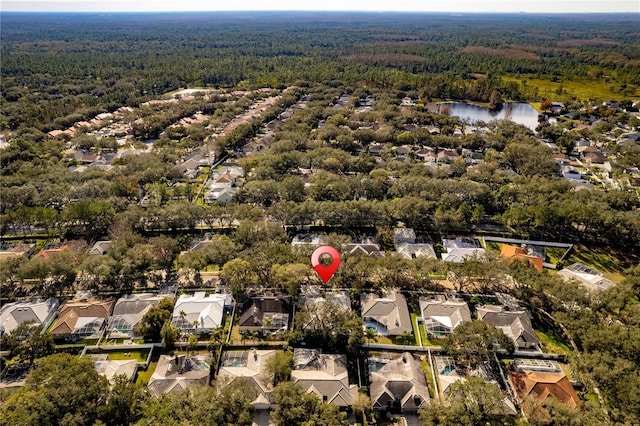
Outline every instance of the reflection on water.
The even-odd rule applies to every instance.
[[[463,120],[468,120],[471,124],[480,121],[488,122],[493,120],[506,119],[525,126],[534,130],[538,124],[538,118],[539,114],[531,105],[524,103],[503,103],[502,108],[494,110],[484,107],[458,102],[450,102],[446,103],[440,103],[436,104],[430,109],[435,112],[452,116],[457,116]]]

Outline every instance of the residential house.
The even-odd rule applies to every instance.
[[[635,144],[640,143],[640,131],[632,131],[628,133],[620,136],[620,140],[616,143],[619,145],[623,145],[628,143],[633,144]]]
[[[328,302],[332,303],[345,310],[351,310],[351,300],[348,290],[326,290],[326,287],[317,285],[306,285],[301,288],[301,295],[299,299],[299,305],[320,305]]]
[[[566,106],[561,102],[551,102],[550,111],[553,114],[559,114],[566,110]]]
[[[402,145],[400,146],[396,146],[392,148],[392,151],[397,155],[406,156],[413,152],[413,147],[408,145]]]
[[[581,154],[582,159],[589,165],[602,165],[606,162],[606,157],[598,150],[594,151],[583,151]]]
[[[370,143],[367,148],[369,153],[373,156],[378,157],[382,156],[383,154],[387,152],[387,148],[386,145],[379,143],[373,142],[375,143]]]
[[[428,126],[427,128],[428,132],[432,135],[439,135],[441,132],[440,128],[436,126]]]
[[[28,321],[32,322],[34,326],[42,325],[46,330],[56,317],[59,304],[59,300],[53,297],[48,299],[39,299],[31,301],[21,301],[5,304],[0,309],[0,335],[11,332],[21,324]]]
[[[46,134],[51,137],[54,138],[59,136],[65,133],[63,132],[65,131],[57,129],[55,130],[50,131]]]
[[[66,240],[60,243],[50,243],[48,244],[34,256],[34,258],[41,258],[47,260],[54,256],[56,254],[66,250],[69,248],[68,242]]]
[[[158,362],[155,370],[150,379],[147,387],[151,395],[158,398],[164,394],[173,395],[180,393],[193,386],[205,386],[209,384],[210,374],[210,367],[205,361],[205,357],[201,356],[192,356],[183,354],[174,356],[166,355],[161,355]]]
[[[438,382],[438,387],[441,397],[444,398],[448,395],[449,387],[454,383],[461,380],[465,380],[466,376],[465,372],[456,365],[452,357],[444,356],[433,356],[433,363]]]
[[[516,351],[528,351],[541,352],[540,343],[533,329],[528,312],[524,309],[510,308],[503,305],[481,305],[476,308],[479,319],[493,325],[501,330],[510,338],[514,341]]]
[[[244,170],[240,167],[234,164],[223,164],[220,169],[213,172],[211,178],[212,183],[210,184],[209,189],[204,197],[206,203],[219,202],[229,202],[233,200],[235,195],[238,190],[244,183]]]
[[[76,151],[74,155],[75,160],[80,164],[89,165],[95,162],[100,159],[100,154],[94,153],[90,153],[83,151]]]
[[[310,249],[314,249],[319,247],[325,244],[326,236],[322,235],[314,234],[297,234],[292,240],[291,244],[292,250],[297,251],[302,251]]]
[[[605,278],[603,273],[581,263],[575,263],[558,272],[558,273],[555,275],[568,282],[574,280],[579,284],[593,291],[600,291],[605,290],[615,285],[614,282]]]
[[[372,293],[363,293],[361,296],[361,310],[366,328],[373,329],[377,334],[385,336],[390,335],[399,335],[405,332],[412,332],[413,329],[407,304],[404,296],[397,291],[389,291],[382,297]]]
[[[124,376],[131,382],[132,382],[137,372],[138,367],[138,363],[135,359],[127,360],[108,360],[108,354],[95,354],[90,357],[95,364],[95,368],[98,373],[108,379],[110,384],[114,384],[117,376]]]
[[[226,351],[223,356],[220,369],[217,378],[217,382],[232,386],[234,381],[239,379],[248,381],[256,390],[259,395],[251,402],[255,409],[269,409],[271,405],[270,401],[273,388],[266,366],[268,360],[276,354],[277,350],[257,350],[256,348],[246,351]]]
[[[420,161],[425,162],[434,162],[436,161],[436,157],[434,149],[430,147],[423,147],[416,151],[416,156]]]
[[[502,244],[500,257],[503,259],[510,260],[510,261],[515,260],[522,261],[529,264],[537,270],[541,272],[543,269],[544,258],[530,254],[526,248],[519,247],[506,244]]]
[[[216,202],[223,203],[227,203],[233,201],[238,189],[233,187],[215,185],[211,185],[208,192],[205,194],[204,199],[205,202],[210,204]]]
[[[183,294],[177,300],[174,308],[171,321],[185,333],[203,334],[208,333],[217,328],[222,327],[225,308],[233,306],[233,300],[231,294],[211,294],[207,295],[206,292],[197,292],[193,295]]]
[[[370,381],[370,393],[372,406],[375,411],[386,412],[392,414],[399,414],[405,412],[416,412],[421,408],[427,405],[429,401],[429,392],[426,379],[422,369],[421,361],[408,352],[397,355],[384,354],[370,357],[368,361]]]
[[[448,262],[461,263],[470,258],[481,258],[485,253],[485,249],[482,248],[478,240],[470,238],[457,238],[455,239],[443,239],[443,244],[445,252],[441,254],[443,262]]]
[[[197,155],[187,159],[181,163],[176,166],[176,168],[185,178],[189,179],[193,179],[196,177],[198,168],[200,167],[200,162],[203,158],[201,154]]]
[[[294,353],[294,368],[291,373],[291,380],[301,386],[306,392],[315,394],[321,400],[345,408],[351,405],[359,392],[357,386],[349,384],[346,359],[346,355],[324,354],[315,349],[295,348]]]
[[[432,244],[424,243],[417,243],[415,233],[412,228],[396,228],[394,231],[394,242],[396,251],[401,257],[409,259],[420,257],[426,257],[435,259],[437,258]]]
[[[414,106],[416,105],[412,98],[410,97],[405,97],[401,100],[400,107],[409,107]]]
[[[402,257],[408,259],[413,259],[421,257],[437,259],[433,245],[428,243],[406,243],[406,242],[398,245],[396,248],[397,253]]]
[[[240,330],[252,331],[256,331],[263,334],[270,333],[284,332],[288,329],[291,313],[291,301],[289,296],[267,295],[262,295],[249,298],[242,304],[242,313],[239,320],[239,324]]]
[[[415,243],[416,237],[415,231],[411,228],[394,228],[394,243],[395,247],[402,243]]]
[[[99,338],[106,324],[107,320],[114,306],[114,299],[100,299],[92,297],[88,299],[71,300],[64,303],[59,309],[58,314],[58,318],[50,332],[54,339],[60,340],[75,341],[85,338]]]
[[[436,374],[441,399],[446,401],[449,398],[451,385],[459,381],[463,382],[472,377],[476,377],[480,378],[486,382],[495,386],[500,390],[500,386],[491,367],[488,363],[481,364],[472,370],[461,369],[455,363],[453,358],[448,356],[433,356],[433,363]],[[502,401],[501,405],[493,408],[502,414],[518,415],[518,411],[510,398],[505,396]]]
[[[582,175],[575,167],[568,165],[566,165],[561,167],[561,173],[563,178],[568,179],[573,179],[578,180],[582,179]]]
[[[324,291],[323,287],[316,285],[307,285],[302,288],[301,295],[299,301],[299,305],[305,306],[303,308],[315,313],[317,315],[310,315],[308,323],[302,325],[302,329],[321,329],[325,327],[322,317],[327,306],[332,306],[336,309],[347,312],[351,312],[351,300],[348,291],[344,290]]]
[[[442,149],[437,153],[436,157],[436,161],[438,162],[451,163],[460,156],[459,155],[455,150],[451,149]]]
[[[463,149],[462,152],[462,157],[464,158],[467,165],[476,165],[484,162],[484,154],[481,152],[475,151],[468,149]]]
[[[532,370],[526,367],[519,367],[514,371],[509,371],[509,380],[518,398],[521,402],[528,398],[534,397],[539,400],[544,404],[549,398],[558,401],[571,407],[579,406],[580,400],[574,388],[564,373],[559,368],[555,371],[544,371]]]
[[[428,337],[443,338],[450,334],[457,326],[466,321],[471,321],[471,316],[469,308],[466,302],[461,299],[454,299],[448,300],[443,297],[431,298],[424,298],[420,297],[419,302],[423,326]]]
[[[254,154],[270,147],[270,143],[272,138],[270,136],[266,136],[256,141],[251,141],[244,145],[241,149],[242,153],[246,156],[250,156]]]
[[[111,241],[97,241],[88,252],[88,255],[106,255],[111,246]]]
[[[148,293],[142,293],[140,294],[132,294],[126,295],[118,299],[115,305],[107,327],[107,338],[115,338],[132,339],[141,337],[140,328],[142,319],[151,307],[157,306],[164,297],[156,294]]]
[[[28,258],[34,253],[36,245],[35,243],[21,243],[12,245],[6,244],[2,244],[0,247],[0,262],[6,260],[13,258],[20,257]]]
[[[372,96],[367,96],[367,97],[358,101],[358,104],[356,108],[356,112],[361,113],[366,112],[370,112],[374,110],[376,103],[376,99]]]
[[[342,249],[343,254],[355,254],[373,257],[376,258],[384,256],[384,252],[380,251],[380,246],[373,237],[365,236],[353,238],[351,242],[346,244],[343,244]]]

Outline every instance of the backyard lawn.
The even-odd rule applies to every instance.
[[[131,360],[133,359],[139,362],[146,362],[149,353],[148,349],[147,351],[118,351],[108,352],[108,360]]]
[[[626,268],[634,265],[640,263],[640,259],[636,257],[630,257],[629,252],[620,252],[610,248],[598,247],[589,247],[582,245],[574,245],[573,249],[564,261],[565,267],[577,262],[579,262],[603,272],[605,277],[615,282],[619,282],[625,278],[622,273]]]
[[[142,385],[147,385],[151,377],[157,366],[157,361],[154,362],[151,362],[148,367],[147,370],[139,370],[137,376],[136,383]]]
[[[542,348],[543,352],[547,353],[551,353],[569,355],[571,352],[571,348],[551,335],[539,330],[535,330],[536,335],[542,344]]]

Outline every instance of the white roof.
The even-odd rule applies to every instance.
[[[485,252],[485,248],[455,248],[446,253],[442,253],[442,259],[444,262],[463,263],[467,258],[471,258],[475,256],[482,256]]]
[[[448,316],[432,316],[431,318],[435,321],[436,321],[448,327],[448,328],[452,328],[453,326],[451,318]]]
[[[46,300],[37,300],[29,302],[16,302],[7,304],[0,308],[0,330],[5,333],[9,333],[22,323],[28,321],[34,321],[34,325],[41,325],[48,326],[53,319],[59,306],[59,300],[56,298],[50,298]]]
[[[184,294],[179,297],[175,305],[172,317],[172,322],[176,323],[182,319],[181,314],[183,311],[185,315],[185,320],[192,324],[197,320],[199,324],[197,329],[212,329],[221,327],[224,308],[232,303],[231,295],[227,294],[211,294],[207,297],[204,292],[200,292],[193,295]]]
[[[137,360],[99,360],[95,362],[97,372],[105,377],[113,384],[117,375],[124,375],[131,381],[137,370]]]

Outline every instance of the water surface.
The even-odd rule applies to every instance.
[[[432,111],[453,116],[458,116],[461,120],[466,120],[473,124],[478,121],[488,122],[494,120],[506,119],[525,126],[534,131],[538,123],[538,118],[539,114],[531,105],[524,103],[503,103],[501,109],[490,109],[485,107],[459,102],[449,102],[436,104]]]

